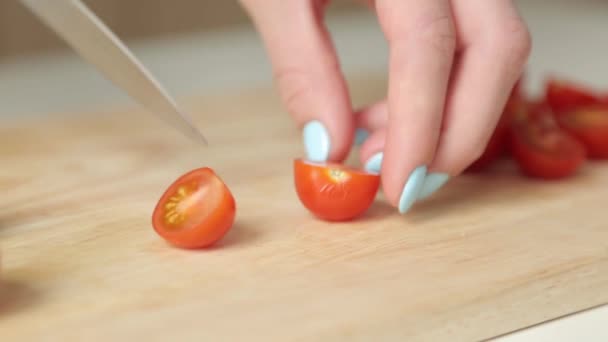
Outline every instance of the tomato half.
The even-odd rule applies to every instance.
[[[380,185],[380,176],[339,164],[327,163],[315,163],[296,158],[294,162],[294,177],[297,194],[300,200],[306,208],[319,218],[330,221],[346,221],[360,216],[370,207],[374,200]]]
[[[590,106],[586,107],[581,107],[559,116],[557,120],[560,126],[566,131],[575,137],[585,145],[589,157],[595,159],[608,159],[608,106]]]
[[[557,179],[572,175],[579,169],[586,159],[585,147],[577,140],[563,130],[559,128],[549,107],[546,103],[532,105],[522,103],[519,108],[512,124],[511,137],[511,152],[521,171],[528,176],[547,179]]]
[[[206,167],[193,170],[183,175],[170,185],[158,202],[153,212],[152,221],[154,229],[160,236],[173,245],[184,248],[200,248],[210,246],[219,240],[229,231],[234,221],[236,208],[235,201],[229,189],[212,169]]]
[[[571,82],[560,81],[555,79],[549,79],[546,83],[545,95],[547,102],[555,113],[558,114],[568,111],[580,106],[585,106],[599,103],[602,99],[594,91],[579,84],[575,84]]]

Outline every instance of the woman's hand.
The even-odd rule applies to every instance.
[[[390,48],[388,96],[386,100],[363,109],[355,115],[333,45],[323,22],[323,13],[327,0],[242,0],[243,5],[250,14],[266,45],[283,101],[302,129],[308,159],[315,161],[342,161],[348,154],[352,145],[356,128],[362,128],[371,133],[361,147],[360,157],[368,170],[381,173],[384,192],[389,202],[405,213],[417,199],[427,197],[439,188],[451,177],[459,174],[482,153],[493,131],[512,88],[522,72],[530,51],[531,41],[528,31],[512,2],[508,0],[478,1],[460,0],[378,0],[369,2],[377,15]]]

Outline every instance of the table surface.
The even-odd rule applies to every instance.
[[[439,195],[418,204],[408,216],[401,216],[380,197],[365,217],[355,222],[331,224],[315,219],[302,207],[293,189],[291,159],[303,155],[298,133],[269,88],[221,96],[201,97],[184,102],[213,144],[205,149],[167,131],[161,123],[145,120],[148,115],[134,108],[47,119],[5,121],[0,130],[0,144],[3,157],[0,210],[3,273],[1,331],[2,340],[35,340],[48,336],[48,324],[57,340],[137,338],[196,340],[250,340],[253,335],[261,340],[362,338],[479,339],[488,338],[608,302],[608,214],[603,201],[608,195],[608,165],[590,165],[576,178],[560,183],[534,181],[518,176],[509,163],[486,175],[467,175],[454,180]],[[153,231],[150,224],[151,209],[166,186],[182,173],[199,166],[211,166],[223,177],[237,198],[238,216],[232,232],[214,249],[202,251],[183,251],[168,246]],[[363,99],[383,93],[383,83],[366,78],[353,84],[353,92]]]
[[[272,113],[282,147],[267,154],[275,160],[274,168],[256,168],[265,180],[253,187],[233,169],[253,165],[237,159],[275,146],[261,133],[269,129],[260,125],[254,144],[235,137],[218,136],[219,147],[200,152],[163,128],[144,121],[147,116],[129,107],[129,99],[71,53],[0,63],[0,90],[3,166],[0,170],[0,189],[14,197],[1,199],[0,212],[0,250],[4,281],[0,298],[0,338],[24,334],[34,338],[44,330],[40,324],[51,316],[56,327],[70,327],[78,338],[91,333],[132,336],[145,327],[155,333],[174,323],[188,328],[196,324],[189,315],[217,322],[231,314],[264,328],[275,309],[292,322],[281,329],[304,334],[318,332],[329,334],[370,333],[384,325],[389,334],[424,321],[411,335],[427,336],[431,327],[439,327],[437,335],[454,330],[467,336],[491,336],[566,314],[606,299],[596,294],[607,283],[596,274],[606,270],[601,248],[584,238],[605,238],[598,224],[607,220],[592,198],[602,198],[598,184],[605,184],[603,166],[593,167],[573,183],[555,185],[532,183],[514,176],[507,169],[490,176],[458,179],[439,197],[421,206],[407,218],[398,218],[380,202],[371,212],[372,218],[354,226],[322,228],[299,206],[290,187],[289,157],[301,152],[296,133],[266,88],[271,78],[265,56],[251,30],[176,38],[132,44],[135,52],[172,91],[178,94],[209,94],[189,102],[204,126],[238,131],[237,123],[220,123],[220,114],[240,115],[234,96],[214,98],[209,92],[229,92],[238,87],[263,86],[260,95],[238,94],[250,114]],[[151,233],[147,219],[152,205],[162,188],[182,171],[206,164],[215,165],[241,195],[240,222],[225,242],[228,247],[192,256],[168,249]],[[518,2],[536,40],[528,72],[532,90],[539,88],[545,74],[554,72],[599,86],[608,87],[605,60],[608,3],[603,2],[535,1]],[[384,72],[386,48],[375,22],[369,17],[356,15],[329,19],[347,76],[359,71]],[[585,332],[591,341],[608,335],[603,323],[608,317],[606,305],[499,338],[505,341],[566,341]],[[265,204],[291,219],[274,219],[281,228],[267,228],[263,220],[269,212],[251,209],[251,200],[259,207],[259,191],[280,196]],[[507,246],[497,252],[498,261],[488,257],[474,244],[497,237]],[[360,87],[354,102],[364,103],[382,92],[376,84]],[[496,264],[505,279],[496,289],[487,289],[497,278],[484,276]],[[90,114],[100,114],[95,108],[105,108],[105,117],[91,133]],[[315,289],[306,291],[297,272],[307,270]],[[523,204],[541,205],[556,216],[533,213]],[[465,264],[466,272],[447,274],[453,263]],[[123,118],[145,131],[133,133],[131,128],[120,128]],[[323,300],[335,308],[326,312],[317,306],[323,288]],[[436,298],[414,296],[426,285]],[[479,194],[480,188],[495,183],[500,190]],[[247,117],[244,123],[250,127],[266,122]],[[291,315],[287,309],[298,296],[301,301]],[[475,289],[478,298],[467,297],[465,288]],[[360,55],[361,45],[378,53]],[[10,125],[15,116],[32,121]],[[516,246],[528,254],[509,256]],[[79,119],[61,119],[64,113],[79,115]],[[586,228],[563,232],[581,222]],[[541,250],[547,243],[560,251]],[[517,284],[506,280],[520,273]],[[219,298],[206,298],[213,291],[219,291]],[[227,327],[217,324],[209,334]],[[256,306],[273,301],[266,310]],[[230,277],[236,284],[223,288]],[[570,204],[582,197],[586,204]],[[393,236],[394,229],[406,230]],[[449,282],[435,282],[448,276]]]

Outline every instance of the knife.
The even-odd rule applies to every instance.
[[[200,131],[195,126],[191,118],[178,108],[175,101],[161,85],[125,45],[88,7],[79,0],[22,0],[20,1],[44,23],[53,30],[85,60],[93,65],[107,78],[117,86],[122,89],[133,99],[149,111],[155,114],[161,119],[197,142],[207,145],[207,141]]]

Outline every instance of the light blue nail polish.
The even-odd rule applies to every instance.
[[[430,196],[434,193],[446,183],[449,179],[449,175],[444,173],[431,173],[426,176],[422,186],[422,188],[419,194],[418,199],[424,199]]]
[[[308,160],[316,162],[324,162],[328,160],[330,149],[330,140],[328,132],[322,123],[318,121],[312,121],[305,125],[303,132],[303,138]]]
[[[380,152],[375,154],[369,159],[368,160],[365,165],[365,170],[369,172],[376,173],[380,173],[383,158],[383,154],[384,153]]]
[[[425,179],[427,170],[426,166],[420,166],[413,171],[406,182],[399,201],[398,207],[401,214],[406,213],[414,203],[418,197]]]
[[[357,128],[355,134],[355,145],[358,145],[356,146],[363,144],[365,140],[369,137],[369,132],[365,129],[361,128]]]

